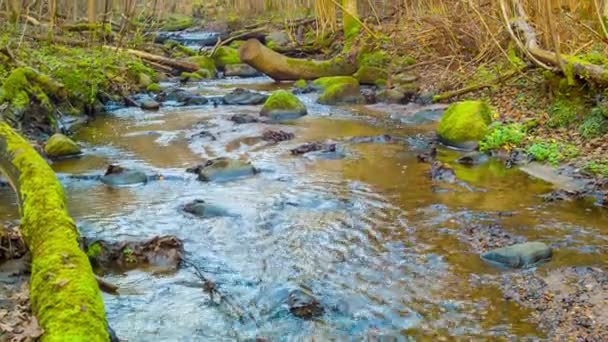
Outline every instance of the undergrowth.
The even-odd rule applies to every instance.
[[[505,124],[503,123],[496,123],[491,125],[489,134],[480,143],[480,151],[485,152],[493,150],[503,149],[510,150],[520,145],[526,137],[526,131],[523,125],[516,123]]]

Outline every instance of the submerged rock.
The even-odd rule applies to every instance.
[[[229,120],[234,122],[236,124],[241,124],[256,123],[260,121],[255,117],[251,115],[245,114],[236,114],[231,117],[230,118]]]
[[[309,320],[321,316],[324,312],[324,308],[316,298],[310,294],[307,293],[302,290],[298,289],[290,292],[287,301],[288,306],[291,313],[295,316],[302,319]]]
[[[105,174],[101,178],[101,182],[108,185],[113,186],[126,186],[130,185],[143,184],[147,182],[147,175],[143,171],[127,169],[116,165],[110,165],[107,170]]]
[[[139,241],[111,242],[100,240],[91,243],[87,243],[86,253],[94,266],[99,268],[104,271],[126,271],[138,268],[152,268],[156,271],[164,272],[177,270],[183,258],[183,243],[176,236],[159,236],[146,241]]]
[[[489,160],[489,156],[487,154],[478,152],[470,152],[461,157],[456,160],[457,163],[464,165],[472,166],[477,165],[483,164]]]
[[[263,133],[262,138],[264,141],[268,141],[273,143],[277,143],[283,141],[291,140],[292,139],[296,136],[292,133],[279,130],[279,131],[268,130]]]
[[[421,163],[432,163],[435,159],[437,155],[437,150],[434,146],[430,151],[426,152],[423,152],[417,155],[417,161]]]
[[[261,116],[268,117],[272,120],[276,121],[291,120],[307,115],[307,111],[306,106],[292,93],[284,90],[280,90],[273,93],[266,101],[260,113]]]
[[[291,150],[292,155],[302,155],[307,153],[320,151],[323,152],[336,152],[338,146],[334,143],[310,142],[312,143],[306,143],[295,148]]]
[[[443,163],[439,161],[434,161],[432,165],[431,174],[431,179],[434,181],[439,181],[449,183],[453,183],[457,180],[454,169],[447,164]]]
[[[478,145],[479,141],[485,137],[488,131],[488,127],[492,121],[491,114],[491,109],[489,105],[482,101],[464,101],[450,105],[441,118],[437,131],[438,136],[441,142],[454,147],[466,149],[475,149]]]
[[[254,77],[262,75],[259,71],[247,64],[234,64],[230,65],[225,66],[224,76],[229,77],[244,77],[242,78],[250,77]]]
[[[210,160],[205,163],[192,168],[189,168],[185,171],[197,174],[200,181],[208,182],[211,181],[224,181],[254,175],[258,172],[252,164],[248,161],[244,161],[226,158],[219,158]]]
[[[226,216],[230,216],[228,212],[224,209],[214,205],[208,203],[203,200],[198,199],[183,206],[183,211],[190,214],[203,218],[209,218]]]
[[[258,105],[263,103],[267,100],[268,96],[267,95],[240,88],[236,88],[230,93],[224,96],[223,100],[225,104],[232,105]]]
[[[56,158],[69,156],[73,156],[81,154],[81,150],[78,144],[76,143],[68,137],[62,134],[54,134],[48,141],[45,146],[44,150],[47,156],[51,158]]]
[[[538,242],[526,242],[492,250],[486,253],[482,254],[481,258],[488,262],[502,266],[514,268],[525,268],[532,267],[542,262],[550,260],[552,256],[552,249],[544,243]]]

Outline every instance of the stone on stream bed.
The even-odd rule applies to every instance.
[[[262,75],[259,71],[247,64],[234,64],[230,65],[225,66],[224,76],[229,77],[240,77],[244,78],[251,77],[256,77]]]
[[[324,312],[324,308],[316,298],[310,294],[300,289],[297,289],[290,292],[287,301],[288,306],[291,313],[295,316],[302,319],[309,320],[321,316]]]
[[[102,240],[92,241],[90,244],[85,242],[87,255],[91,261],[92,265],[104,272],[122,272],[138,268],[150,269],[156,272],[169,272],[177,270],[183,258],[183,242],[174,236],[158,236],[145,241],[134,241],[112,242]]]
[[[74,156],[81,154],[81,150],[78,144],[76,143],[68,137],[62,134],[54,134],[48,141],[44,147],[44,150],[47,156],[51,158],[56,158]]]
[[[480,141],[487,135],[489,125],[492,121],[492,111],[489,105],[482,101],[462,101],[450,105],[441,118],[437,131],[439,139],[444,144],[458,148],[469,150],[473,150],[478,146]]]
[[[471,153],[467,153],[461,157],[456,160],[456,163],[469,166],[480,165],[485,163],[489,160],[489,156],[487,154],[479,152],[469,152]]]
[[[218,217],[231,216],[226,210],[222,208],[212,204],[208,203],[203,200],[197,199],[192,202],[185,204],[182,209],[184,212],[203,218],[209,218]]]
[[[538,242],[526,242],[492,250],[481,255],[482,259],[492,264],[512,268],[526,268],[533,267],[542,262],[550,260],[552,255],[552,249],[544,243]]]
[[[333,105],[355,103],[363,103],[364,100],[360,92],[359,82],[354,77],[346,76],[337,76],[333,77],[325,77],[317,79],[313,82],[313,86],[318,88],[323,91],[317,101],[318,103],[328,105]]]
[[[292,93],[284,90],[280,90],[273,93],[266,101],[260,113],[261,116],[270,118],[271,120],[276,121],[292,120],[307,115],[307,111],[306,106]]]
[[[236,124],[244,124],[255,123],[259,122],[258,118],[248,114],[236,114],[232,116],[231,116],[229,120],[234,122]]]
[[[201,96],[186,90],[179,88],[173,88],[164,91],[159,95],[158,100],[165,102],[173,102],[178,105],[182,105],[186,106],[190,105],[194,106],[199,105],[205,105],[210,101],[205,97]]]
[[[378,67],[368,66],[361,66],[357,72],[352,76],[357,79],[360,84],[373,85],[379,84],[386,81],[388,79],[388,75],[387,71],[383,69]]]
[[[240,88],[236,88],[230,93],[224,96],[223,100],[225,104],[230,105],[258,105],[264,103],[268,99],[267,95],[252,91]]]
[[[291,155],[301,155],[313,152],[319,152],[317,151],[326,152],[336,152],[338,146],[334,143],[313,142],[305,143],[291,150]]]
[[[268,141],[274,143],[291,140],[292,139],[296,137],[293,133],[287,132],[280,130],[278,131],[268,130],[263,132],[262,138],[264,141]]]
[[[143,171],[127,169],[117,165],[110,165],[107,169],[105,174],[101,178],[101,182],[108,185],[117,187],[141,184],[145,184],[148,179],[147,175]]]
[[[245,161],[221,157],[207,161],[203,164],[188,169],[185,171],[199,175],[198,176],[198,180],[206,182],[213,181],[226,181],[247,176],[257,175],[258,171],[249,161]]]

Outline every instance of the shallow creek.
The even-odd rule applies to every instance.
[[[173,274],[152,274],[141,270],[106,277],[121,288],[121,296],[104,295],[109,322],[120,337],[132,341],[188,341],[245,340],[261,337],[271,340],[333,340],[390,337],[394,340],[429,339],[439,336],[473,339],[544,337],[528,320],[530,312],[504,299],[499,289],[472,283],[471,276],[507,272],[486,265],[458,235],[472,224],[498,224],[513,235],[550,244],[556,249],[552,261],[538,268],[538,273],[566,265],[606,266],[608,251],[608,217],[605,210],[584,202],[544,203],[540,195],[551,190],[551,185],[494,161],[473,168],[454,164],[460,153],[440,148],[439,159],[455,166],[457,176],[472,188],[434,184],[429,177],[430,165],[417,162],[416,155],[427,147],[439,114],[421,115],[430,108],[379,105],[335,108],[316,105],[313,95],[302,95],[310,115],[292,123],[280,125],[256,124],[236,125],[227,119],[234,114],[257,114],[260,107],[242,106],[163,107],[158,113],[125,108],[96,118],[74,137],[86,147],[82,158],[57,162],[52,167],[60,174],[101,174],[109,162],[143,169],[152,174],[175,176],[136,187],[112,189],[96,181],[62,179],[68,196],[69,208],[84,236],[112,240],[141,240],[157,235],[175,235],[184,241],[187,260],[197,264],[237,306],[247,312],[244,316],[224,305],[214,303],[201,288],[199,278],[187,267]],[[252,177],[222,183],[202,183],[184,170],[208,157],[248,157],[261,173]],[[307,321],[292,316],[284,302],[290,290],[301,288],[314,294],[326,309],[323,317]],[[277,87],[267,78],[194,84],[204,95],[223,94],[238,86],[267,92]],[[305,142],[330,140],[338,142],[343,158],[292,156],[288,150]],[[225,208],[233,215],[202,220],[179,211],[180,206],[197,198]],[[18,219],[14,196],[7,187],[0,190],[0,214],[7,220]],[[272,145],[259,138],[266,129],[294,132],[296,139]],[[387,142],[356,142],[349,138],[387,135],[400,138]],[[194,136],[203,130],[211,132],[217,139]]]

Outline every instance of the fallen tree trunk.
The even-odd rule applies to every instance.
[[[328,76],[349,76],[355,73],[357,69],[356,64],[349,62],[346,58],[340,57],[325,61],[306,60],[286,57],[262,45],[258,40],[251,39],[241,46],[239,53],[242,61],[250,65],[259,71],[278,81],[303,79],[310,80]]]
[[[524,51],[531,56],[532,61],[540,66],[545,67],[549,65],[557,70],[561,70],[560,66],[563,66],[563,70],[568,78],[579,77],[585,80],[589,80],[602,85],[608,85],[608,71],[602,66],[593,64],[573,56],[565,55],[542,49],[538,43],[536,33],[527,20],[528,18],[522,5],[518,0],[515,0],[515,9],[517,18],[508,24],[520,32],[524,39],[523,45],[512,33],[513,38]],[[504,0],[501,0],[501,6],[503,10],[504,19],[508,21],[505,8]]]
[[[109,338],[103,300],[89,261],[78,245],[78,232],[73,220],[67,213],[63,190],[53,171],[31,146],[5,122],[0,122],[0,171],[6,175],[12,187],[18,195],[22,234],[32,256],[32,264],[30,284],[30,297],[33,311],[45,332],[40,341],[102,341],[107,342]]]
[[[200,69],[197,64],[185,61],[177,60],[149,53],[142,51],[130,49],[121,49],[111,46],[104,46],[104,48],[122,51],[145,60],[167,66],[180,71],[185,72],[195,72]]]

